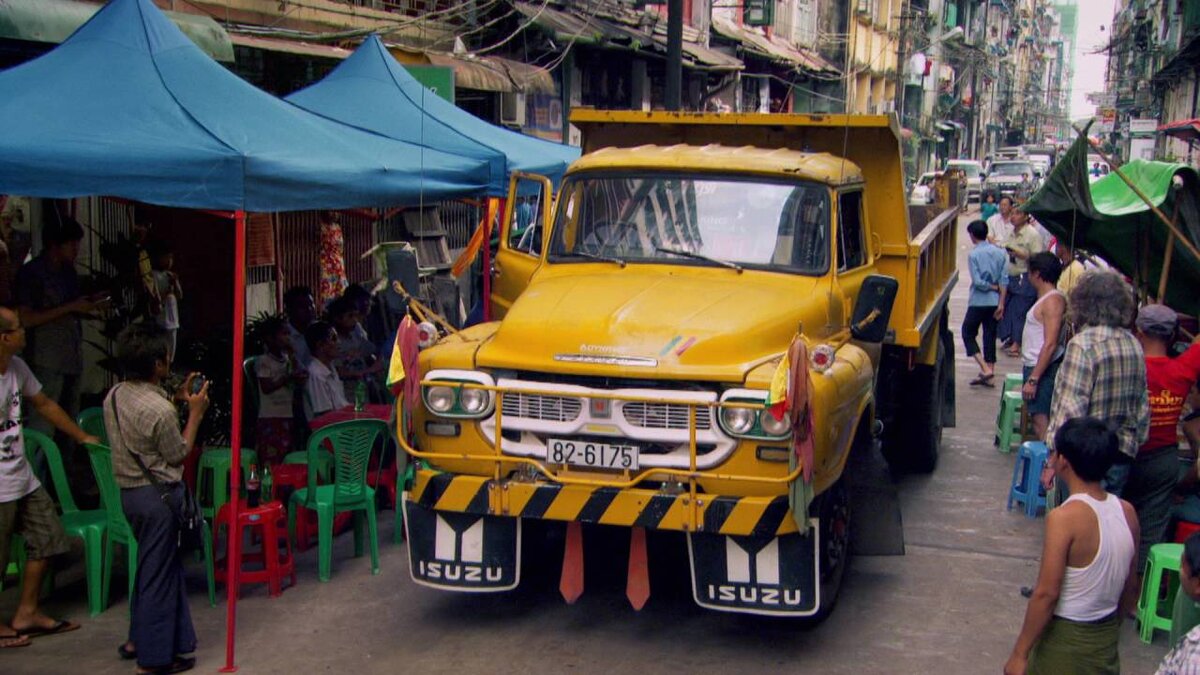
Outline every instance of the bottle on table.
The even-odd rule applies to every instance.
[[[259,507],[261,490],[261,479],[255,464],[251,464],[246,484],[247,496],[247,503],[250,508],[254,508]]]
[[[273,480],[269,465],[264,465],[262,470],[261,487],[261,494],[264,502],[269,502],[273,500]]]
[[[367,389],[365,381],[359,380],[355,387],[354,394],[354,412],[363,412],[366,403],[367,395]]]

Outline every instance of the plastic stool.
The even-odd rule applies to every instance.
[[[1004,392],[1001,398],[1001,405],[996,432],[999,451],[1006,454],[1011,452],[1013,443],[1020,440],[1019,427],[1021,421],[1020,412],[1023,406],[1023,399],[1020,390]]]
[[[1036,519],[1039,509],[1046,509],[1046,495],[1040,484],[1040,476],[1048,456],[1048,450],[1044,443],[1032,441],[1022,443],[1015,459],[1013,474],[1006,508],[1011,511],[1014,501],[1022,504],[1028,517]]]
[[[255,553],[241,552],[241,565],[248,561],[262,563],[264,568],[250,570],[240,569],[237,593],[240,598],[240,584],[245,583],[268,583],[272,598],[281,595],[283,576],[289,576],[292,587],[296,582],[294,560],[286,528],[286,514],[282,502],[272,501],[251,509],[243,501],[238,515],[239,527],[235,529],[240,534],[242,528],[260,527],[261,533],[262,551]],[[222,526],[229,527],[231,518],[230,505],[225,503],[218,512],[214,525],[214,549]],[[224,583],[226,566],[223,561],[217,567],[216,579]],[[279,551],[281,544],[285,550],[285,554],[281,556]]]
[[[1177,524],[1174,533],[1173,542],[1181,544],[1185,543],[1188,537],[1192,534],[1200,531],[1200,523],[1194,523],[1180,520]]]
[[[228,478],[232,460],[230,448],[221,448],[215,447],[206,449],[200,456],[197,474],[197,497],[201,504],[202,514],[211,521],[221,508],[229,499]],[[251,449],[241,449],[241,469],[248,474],[251,464],[257,464],[257,453]]]
[[[1154,629],[1170,631],[1172,627],[1172,617],[1169,613],[1173,611],[1174,596],[1178,591],[1181,560],[1184,548],[1182,544],[1166,543],[1152,546],[1148,554],[1137,610],[1137,619],[1139,623],[1141,640],[1145,643],[1152,642]],[[1164,596],[1162,585],[1164,573],[1172,573]],[[1160,611],[1160,607],[1168,611],[1168,615],[1164,616]]]
[[[1002,394],[1011,391],[1019,391],[1023,385],[1024,379],[1021,373],[1010,373],[1005,376],[1002,386]]]

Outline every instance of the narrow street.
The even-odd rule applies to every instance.
[[[1000,673],[1019,628],[1026,602],[1017,589],[1035,578],[1043,522],[1004,509],[1012,458],[998,454],[991,443],[998,390],[968,387],[975,369],[958,344],[958,427],[945,432],[940,466],[934,475],[907,477],[900,486],[907,541],[907,556],[854,559],[840,604],[830,619],[816,627],[703,611],[691,601],[685,554],[655,555],[677,540],[658,540],[651,544],[652,596],[643,612],[633,613],[624,596],[624,543],[615,537],[613,554],[596,550],[609,539],[591,540],[586,593],[575,606],[566,606],[558,596],[557,560],[539,566],[526,559],[522,589],[509,595],[449,595],[414,585],[409,578],[404,548],[392,544],[392,512],[381,513],[381,574],[372,577],[367,558],[352,559],[352,536],[338,537],[331,582],[317,583],[315,547],[298,558],[299,585],[270,600],[263,585],[247,587],[238,612],[238,662],[241,672],[295,674],[320,672],[419,673],[640,672]],[[118,660],[115,650],[126,634],[128,615],[120,576],[112,583],[118,601],[99,617],[87,619],[79,564],[60,577],[60,587],[46,603],[48,613],[82,621],[84,629],[67,635],[37,639],[31,647],[0,653],[0,671],[7,673],[128,673],[133,664]],[[204,598],[202,566],[189,566],[193,616],[202,642],[197,654],[200,672],[214,672],[223,664],[225,603],[211,609]],[[1161,632],[1153,645],[1142,645],[1131,623],[1121,627],[1124,673],[1151,673],[1168,648]],[[957,335],[966,296],[965,271],[952,301],[952,327]],[[960,269],[966,270],[965,217],[960,220]],[[0,605],[8,611],[16,604],[15,588],[5,588]],[[1014,359],[1003,360],[1006,371],[1018,367]]]

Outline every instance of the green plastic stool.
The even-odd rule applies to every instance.
[[[1001,400],[1001,407],[996,432],[999,451],[1006,454],[1012,452],[1013,442],[1020,442],[1020,431],[1019,427],[1021,419],[1020,413],[1023,403],[1023,398],[1020,390],[1003,392]]]
[[[205,450],[200,457],[197,470],[196,494],[201,506],[202,514],[211,522],[222,505],[229,501],[228,479],[232,461],[231,449],[227,447],[213,447]],[[243,472],[248,474],[252,464],[257,464],[257,452],[251,449],[241,449],[241,467]]]
[[[326,449],[319,449],[316,454],[316,468],[318,481],[322,484],[327,484],[333,481],[334,456],[332,452]],[[306,450],[289,453],[284,456],[283,464],[301,464],[308,465],[310,460],[309,452]]]
[[[1151,643],[1155,629],[1171,632],[1173,620],[1171,615],[1164,616],[1160,611],[1160,607],[1172,609],[1179,584],[1179,575],[1184,547],[1182,544],[1165,543],[1152,546],[1148,554],[1137,611],[1141,640],[1145,643]],[[1168,572],[1173,572],[1164,597],[1162,585],[1163,575]]]
[[[1002,394],[1011,391],[1016,391],[1020,390],[1024,382],[1024,379],[1021,373],[1010,373],[1005,376],[1002,386]]]

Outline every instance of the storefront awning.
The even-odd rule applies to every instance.
[[[652,53],[661,55],[666,53],[666,19],[651,19],[652,24],[646,24],[646,14],[611,0],[596,0],[584,10],[563,6],[559,8],[536,2],[513,2],[513,8],[558,40],[566,44],[574,43]],[[726,71],[742,70],[743,65],[740,59],[704,46],[699,31],[685,27],[682,47],[684,66],[697,70]]]
[[[721,36],[739,43],[743,49],[761,58],[779,63],[785,64],[797,70],[821,73],[825,72],[832,73],[837,71],[835,67],[815,52],[789,44],[781,40],[771,38],[751,27],[741,26],[723,17],[714,16],[712,22],[713,30]]]
[[[100,5],[73,0],[0,0],[0,39],[7,39],[56,44],[63,42],[100,9]],[[229,63],[235,61],[231,38],[222,27],[211,18],[197,15],[167,11],[168,18],[203,51],[218,61]]]
[[[483,57],[463,56],[434,52],[424,52],[429,64],[453,68],[457,87],[497,92],[516,92],[553,94],[557,90],[551,73],[543,68],[500,57],[488,56]]]
[[[335,46],[284,39],[266,37],[246,34],[234,33],[229,36],[233,44],[240,46],[276,52],[315,57],[343,60],[354,52],[350,50]]]

